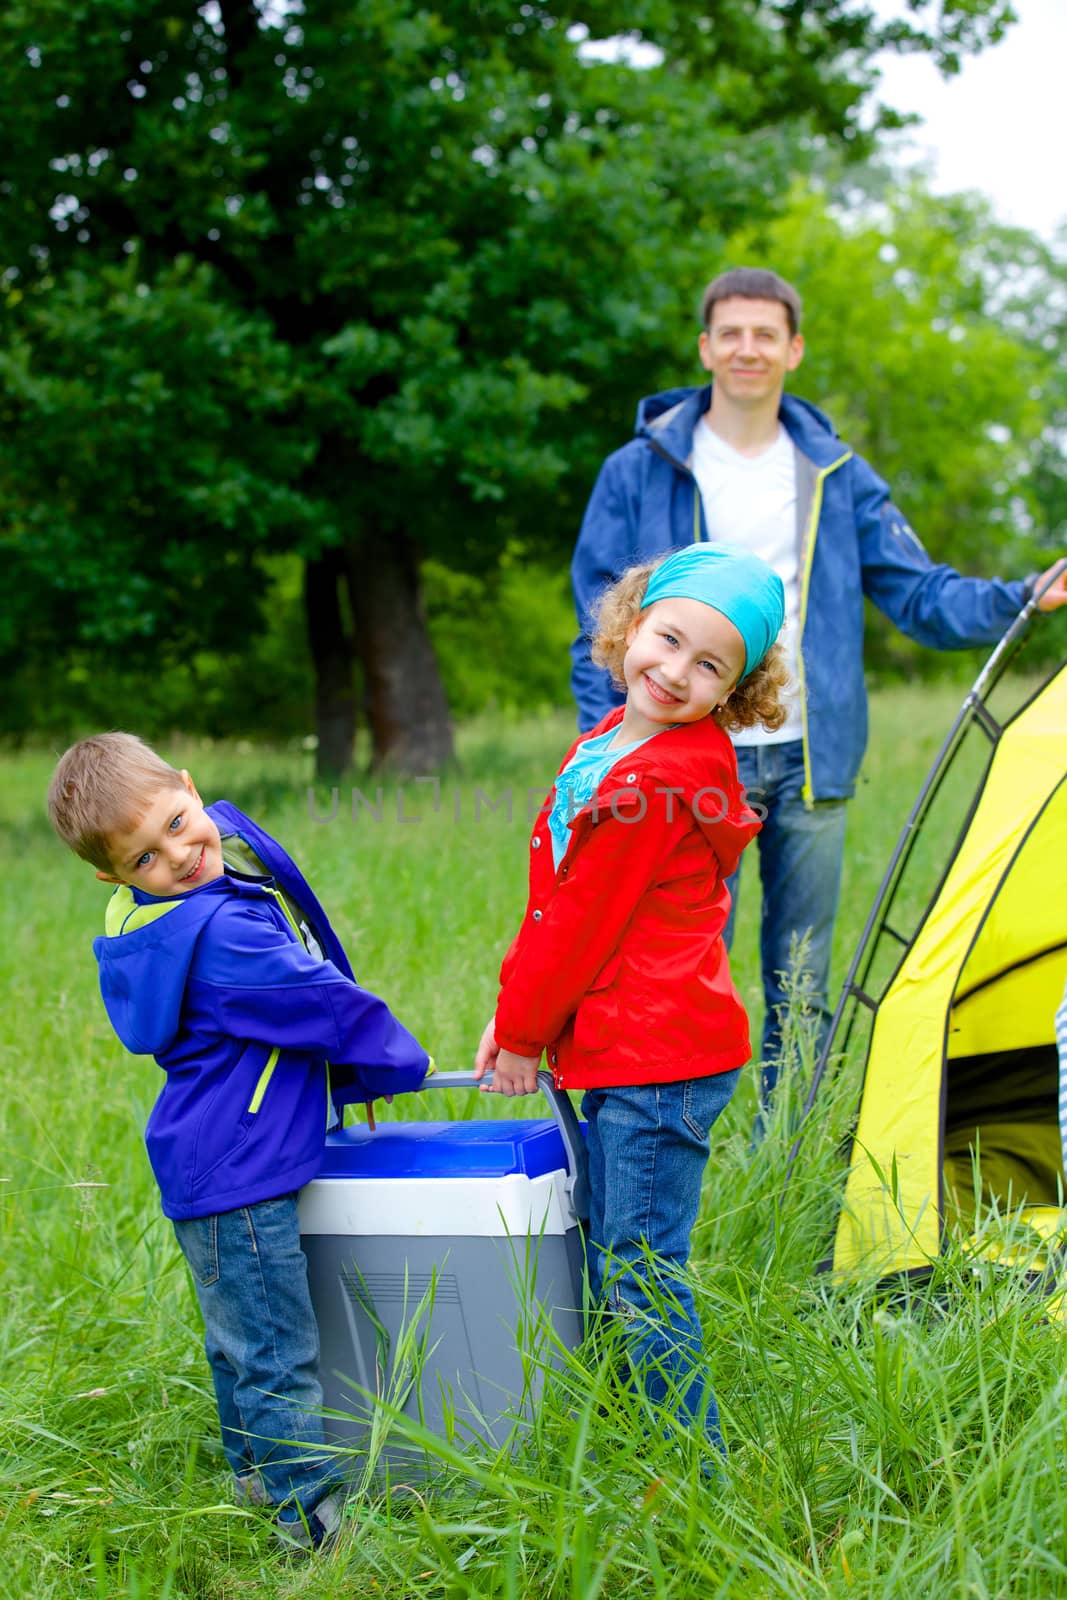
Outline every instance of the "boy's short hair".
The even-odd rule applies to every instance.
[[[140,820],[152,795],[162,789],[183,787],[182,775],[137,736],[122,732],[109,732],[85,738],[69,748],[59,760],[50,783],[48,798],[49,817],[57,834],[80,857],[104,872],[112,872],[108,843],[113,834],[127,829]]]
[[[719,301],[734,297],[777,301],[785,307],[790,336],[794,338],[800,329],[802,308],[800,295],[792,285],[772,271],[760,268],[740,267],[721,273],[707,285],[702,298],[702,327],[709,331],[715,304]]]

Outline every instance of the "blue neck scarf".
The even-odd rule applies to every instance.
[[[652,572],[641,609],[667,598],[685,598],[700,601],[728,618],[738,629],[745,645],[746,663],[740,682],[753,672],[777,638],[785,615],[784,588],[780,578],[764,560],[745,549],[697,544],[673,552]]]

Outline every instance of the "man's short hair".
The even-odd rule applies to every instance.
[[[710,329],[714,306],[719,301],[734,297],[777,301],[785,307],[791,338],[800,330],[802,305],[800,296],[793,286],[774,272],[761,268],[739,267],[722,273],[710,282],[704,292],[702,303],[702,325],[705,330]]]
[[[105,873],[113,870],[109,855],[109,838],[140,821],[153,795],[164,788],[183,788],[182,776],[137,736],[121,732],[110,732],[85,738],[68,749],[58,762],[49,787],[48,810],[54,830],[77,855]]]

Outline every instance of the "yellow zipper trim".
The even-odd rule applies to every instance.
[[[280,1053],[280,1047],[274,1047],[259,1077],[251,1100],[247,1108],[248,1114],[255,1114],[259,1111],[261,1104],[274,1072]]]
[[[256,1089],[248,1109],[249,1113],[254,1114],[258,1111],[276,1065],[279,1052],[277,1047],[272,1053],[257,1083]],[[303,935],[282,891],[272,885],[265,888],[273,896],[293,929],[299,943],[304,947]],[[331,1097],[329,1063],[326,1062],[326,1090],[325,1127],[329,1130],[331,1119]]]
[[[805,549],[799,601],[799,619],[797,645],[797,657],[802,723],[802,746],[804,765],[803,803],[808,811],[814,807],[815,799],[812,778],[807,709],[807,688],[803,654],[803,635],[805,627],[811,576],[825,478],[851,458],[853,453],[850,449],[836,461],[820,470],[817,474],[808,523],[805,532]]]
[[[259,1077],[251,1100],[247,1109],[248,1114],[257,1115],[276,1067],[280,1052],[280,1047],[274,1047]],[[267,892],[271,893],[293,927],[299,940],[299,929],[282,895],[277,889],[270,887]]]
[[[273,896],[289,922],[297,936],[298,941],[303,945],[304,941],[297,923],[282,891],[272,885],[266,886],[268,892]]]
[[[699,486],[694,477],[694,528],[693,539],[695,544],[701,542],[700,527],[700,491]]]

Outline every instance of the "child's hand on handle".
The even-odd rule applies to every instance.
[[[474,1076],[476,1080],[482,1078],[487,1071],[494,1071],[499,1050],[495,1037],[495,1015],[487,1024],[476,1051]]]
[[[535,1092],[538,1087],[537,1076],[541,1056],[526,1057],[498,1047],[498,1051],[493,1069],[494,1076],[492,1084],[482,1086],[483,1092],[494,1092],[512,1096],[521,1096]]]
[[[495,1017],[486,1025],[476,1053],[474,1076],[478,1081],[488,1072],[493,1072],[494,1078],[492,1084],[482,1084],[482,1092],[494,1092],[516,1097],[535,1092],[537,1088],[537,1074],[541,1057],[525,1057],[500,1048],[495,1039]]]

